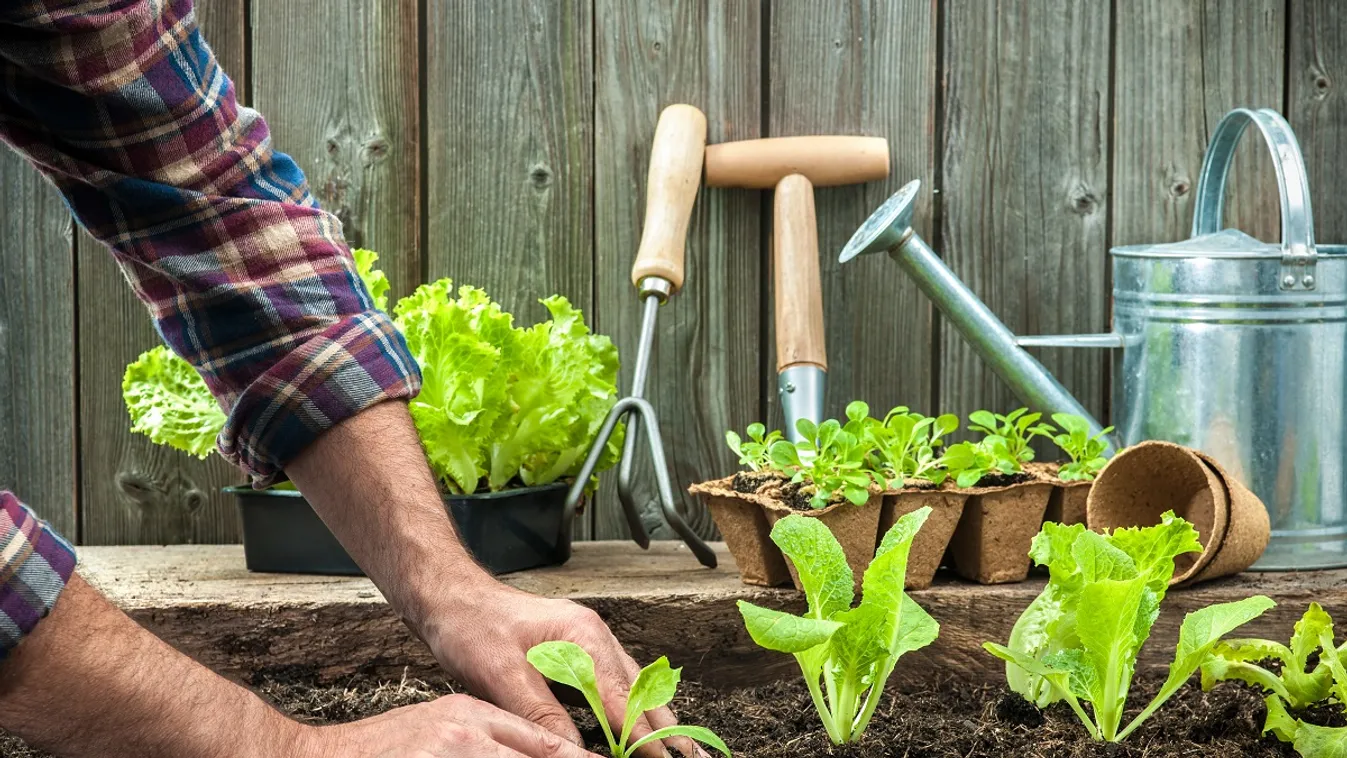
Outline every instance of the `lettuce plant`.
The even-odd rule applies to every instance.
[[[782,438],[781,432],[777,430],[767,431],[762,423],[752,423],[746,429],[747,440],[741,438],[739,434],[731,430],[726,432],[725,439],[728,446],[739,458],[739,464],[754,472],[772,469],[772,462],[769,448]]]
[[[121,391],[131,420],[131,432],[147,435],[154,443],[171,447],[204,460],[216,450],[216,440],[226,422],[226,416],[196,369],[187,361],[162,344],[143,353],[125,369]],[[389,284],[386,275],[375,267],[379,255],[371,250],[356,249],[352,251],[357,273],[378,310],[385,310]]]
[[[1052,415],[1052,419],[1062,431],[1053,437],[1054,443],[1070,457],[1071,461],[1061,466],[1058,472],[1058,478],[1064,481],[1089,481],[1094,479],[1099,471],[1108,463],[1103,454],[1108,447],[1104,437],[1113,431],[1113,426],[1105,428],[1098,435],[1090,436],[1088,422],[1080,416],[1070,414],[1058,413]]]
[[[618,353],[608,338],[590,333],[580,312],[561,296],[542,300],[552,318],[526,328],[516,327],[511,317],[481,289],[464,286],[454,296],[449,278],[424,285],[395,305],[395,320],[422,369],[423,387],[409,406],[432,470],[450,492],[470,494],[483,487],[494,492],[514,485],[541,486],[576,474],[617,395]],[[622,434],[612,435],[597,470],[611,466],[619,456]]]
[[[957,485],[962,488],[975,487],[984,477],[996,473],[1010,475],[1022,472],[1022,465],[1009,451],[1005,439],[997,435],[989,435],[977,443],[966,441],[949,446],[937,463],[944,468],[948,476],[954,478]]]
[[[594,663],[589,654],[576,643],[564,641],[548,641],[535,646],[527,652],[527,660],[544,676],[557,683],[575,688],[585,697],[607,740],[612,758],[628,758],[644,744],[678,736],[689,737],[711,746],[727,756],[732,755],[724,742],[708,728],[688,725],[676,725],[658,729],[633,742],[630,738],[634,725],[643,713],[666,705],[672,701],[681,678],[681,669],[671,668],[667,657],[662,657],[640,671],[629,692],[620,736],[614,735],[598,689]]]
[[[1168,677],[1153,700],[1123,728],[1123,712],[1139,652],[1149,636],[1174,569],[1175,556],[1202,550],[1195,527],[1168,511],[1155,527],[1117,529],[1111,535],[1087,531],[1084,526],[1046,523],[1030,549],[1034,562],[1049,567],[1049,584],[1017,621],[1007,646],[986,642],[984,648],[1007,663],[1007,680],[1013,690],[1040,706],[1065,700],[1094,739],[1115,742],[1126,738],[1178,691],[1225,635],[1274,606],[1264,595],[1212,606],[1187,614],[1181,626],[1178,644]]]
[[[825,508],[834,497],[840,495],[857,506],[865,504],[871,496],[870,486],[880,483],[868,460],[871,448],[867,436],[861,437],[845,430],[839,421],[832,418],[817,425],[807,419],[799,419],[796,427],[802,438],[795,444],[781,439],[770,447],[771,465],[778,470],[791,475],[791,482],[811,485],[814,491],[809,505],[816,509]]]
[[[891,480],[900,484],[907,479],[920,479],[940,484],[947,478],[947,472],[935,451],[944,444],[944,437],[959,428],[958,418],[950,413],[936,417],[927,417],[900,406],[891,410],[882,421],[875,424],[871,431],[878,468]]]
[[[809,608],[804,616],[766,609],[744,601],[737,603],[750,635],[757,644],[769,650],[791,654],[796,658],[829,738],[836,744],[859,742],[881,698],[886,683],[902,654],[930,645],[938,635],[940,625],[903,591],[911,542],[931,512],[928,506],[901,517],[884,537],[863,577],[863,598],[854,609],[854,577],[843,550],[829,529],[816,519],[791,514],[774,525],[771,537],[790,559],[798,572]]]
[[[1004,440],[1008,454],[1021,464],[1034,460],[1034,452],[1030,444],[1033,438],[1041,436],[1050,438],[1055,431],[1051,425],[1039,423],[1042,413],[1028,413],[1028,408],[1020,408],[1005,415],[996,414],[983,410],[976,411],[970,414],[970,430],[982,432],[990,436],[998,436]]]
[[[1259,687],[1266,695],[1267,715],[1263,731],[1292,746],[1304,758],[1341,758],[1347,755],[1347,727],[1326,727],[1304,722],[1292,715],[1291,710],[1299,710],[1330,699],[1347,709],[1347,672],[1342,659],[1347,643],[1334,647],[1333,620],[1317,603],[1312,603],[1294,629],[1289,646],[1263,639],[1236,639],[1218,644],[1201,664],[1203,690],[1208,690],[1218,681],[1236,680]],[[1257,664],[1265,659],[1280,663],[1279,672]],[[1312,668],[1309,663],[1315,655],[1317,659]]]

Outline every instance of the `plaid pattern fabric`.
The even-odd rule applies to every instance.
[[[413,397],[420,387],[420,371],[388,316],[375,310],[342,237],[339,220],[319,208],[295,162],[272,147],[268,127],[257,113],[236,103],[235,90],[199,34],[190,0],[5,0],[0,3],[0,138],[24,154],[62,193],[79,222],[110,249],[167,344],[196,367],[229,416],[218,441],[221,453],[249,473],[258,487],[284,478],[283,467],[327,428],[385,399]]]
[[[0,559],[0,643],[0,660],[4,659],[12,650],[50,611],[75,568],[76,561],[73,549],[9,492],[0,490],[0,545],[4,546]]]

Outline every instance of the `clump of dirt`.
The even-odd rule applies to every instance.
[[[789,481],[788,477],[774,471],[747,471],[736,473],[732,479],[731,486],[734,491],[747,494],[768,494],[777,490]]]
[[[764,687],[729,691],[706,689],[693,682],[684,683],[673,705],[682,722],[708,727],[726,741],[737,758],[887,758],[892,755],[919,758],[1187,758],[1198,756],[1239,756],[1243,758],[1295,758],[1294,749],[1260,733],[1266,712],[1261,696],[1249,687],[1222,683],[1206,694],[1192,681],[1124,743],[1112,745],[1092,741],[1071,710],[1061,703],[1042,711],[1002,687],[972,686],[946,680],[917,693],[887,692],[860,744],[834,747],[826,737],[802,680]],[[304,682],[264,680],[256,689],[283,711],[308,723],[334,723],[359,719],[454,692],[451,683],[414,681],[389,682],[355,679],[338,686],[313,686]],[[571,712],[595,753],[606,753],[605,741],[591,713],[575,708]],[[1162,680],[1150,677],[1133,685],[1126,718],[1134,716],[1153,696]],[[1339,706],[1313,710],[1304,716],[1317,723],[1339,726],[1347,723]],[[12,739],[0,739],[0,757],[46,758]]]
[[[979,488],[994,487],[1003,487],[1030,481],[1034,479],[1033,475],[1027,472],[1020,472],[1011,474],[995,473],[990,473],[985,475],[979,480],[975,486]]]

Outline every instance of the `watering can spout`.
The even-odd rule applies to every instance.
[[[1102,425],[1034,358],[1017,344],[1016,337],[953,273],[910,226],[920,182],[914,180],[895,193],[862,224],[842,251],[839,261],[846,262],[860,255],[886,252],[895,260],[979,355],[1011,388],[1021,400],[1039,410],[1072,414],[1087,419],[1092,435],[1102,433]],[[1109,438],[1109,455],[1116,443]]]

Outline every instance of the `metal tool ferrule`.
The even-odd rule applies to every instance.
[[[798,365],[785,368],[778,375],[778,388],[781,405],[786,424],[786,437],[792,442],[800,441],[800,436],[796,428],[796,422],[801,419],[807,419],[817,424],[822,420],[826,385],[826,372],[823,368],[812,365]]]
[[[667,301],[672,294],[673,288],[672,282],[661,277],[651,276],[641,279],[638,287],[639,295],[642,299],[652,295],[658,298],[661,304]]]

